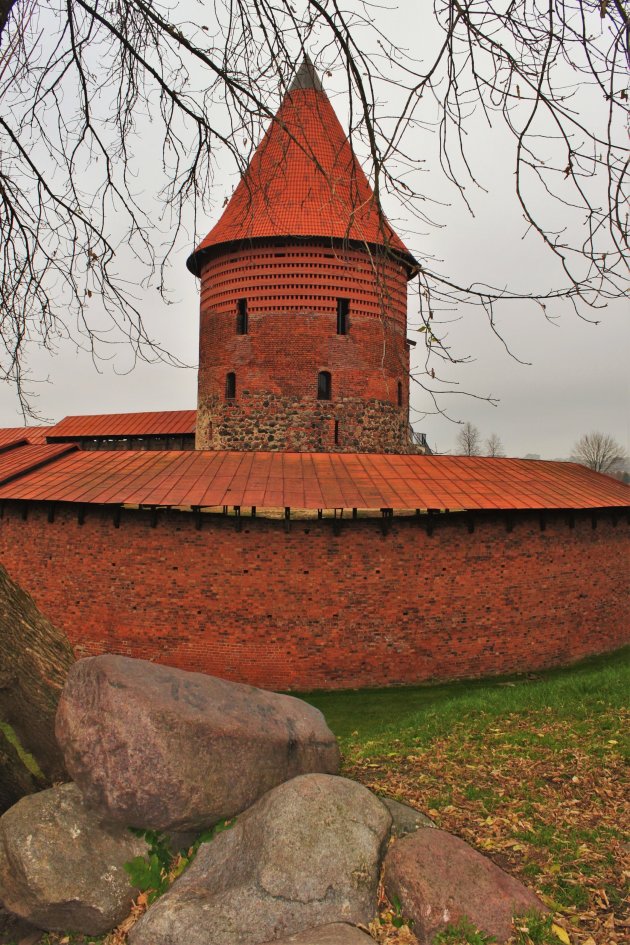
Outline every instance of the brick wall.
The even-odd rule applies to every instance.
[[[42,611],[65,630],[81,655],[109,651],[147,658],[272,688],[325,688],[381,685],[526,670],[565,663],[619,647],[630,640],[630,599],[629,590],[630,530],[626,516],[613,526],[610,514],[601,514],[594,530],[590,515],[577,515],[572,529],[563,515],[550,516],[543,532],[534,513],[514,514],[512,532],[501,515],[479,516],[471,534],[464,516],[441,518],[431,537],[416,519],[394,519],[389,534],[382,534],[378,520],[346,521],[337,535],[330,521],[293,521],[287,533],[279,520],[245,519],[237,532],[234,519],[205,515],[199,531],[193,513],[161,511],[153,529],[149,512],[125,510],[116,529],[111,511],[88,507],[83,526],[78,523],[76,507],[59,507],[50,523],[47,506],[31,504],[25,521],[19,504],[8,503],[0,520],[0,559],[13,577],[31,592]]]
[[[357,250],[335,250],[329,245],[283,245],[277,244],[224,253],[210,260],[203,269],[201,286],[197,448],[228,449],[282,449],[344,451],[404,451],[408,445],[409,351],[406,341],[406,272],[400,264]],[[322,407],[317,398],[318,372],[330,372],[333,398]],[[349,333],[337,334],[337,298],[349,300]],[[247,299],[248,333],[237,333],[237,300]],[[226,376],[233,371],[236,379],[236,396],[226,401]],[[334,438],[335,420],[339,434]]]

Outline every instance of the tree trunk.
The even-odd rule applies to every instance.
[[[12,8],[17,0],[0,0],[0,39]]]
[[[22,795],[67,778],[63,760],[54,735],[54,723],[57,706],[68,670],[74,661],[73,651],[67,638],[40,613],[31,597],[10,579],[0,565],[0,812]]]

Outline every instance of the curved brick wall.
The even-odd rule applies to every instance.
[[[142,657],[272,688],[326,688],[382,685],[530,670],[569,662],[619,647],[630,641],[630,598],[628,579],[630,532],[627,513],[614,524],[610,513],[600,513],[594,529],[590,514],[576,513],[574,529],[563,514],[549,515],[543,532],[536,513],[512,513],[512,532],[500,513],[476,517],[472,534],[464,516],[448,515],[429,537],[420,520],[396,518],[385,536],[375,520],[348,521],[336,535],[330,521],[293,521],[288,533],[279,521],[244,519],[240,533],[233,520],[206,516],[199,531],[192,513],[161,512],[153,529],[149,512],[123,511],[117,530],[110,511],[88,508],[83,526],[78,524],[76,508],[59,508],[49,523],[47,506],[29,505],[27,520],[22,520],[22,504],[7,503],[0,524],[0,560],[54,622],[65,629],[81,655],[107,651]]]
[[[409,354],[406,339],[406,273],[403,266],[382,256],[371,256],[366,250],[336,249],[327,244],[261,245],[222,253],[208,261],[202,272],[201,299],[197,448],[221,449],[279,449],[386,452],[405,451],[408,445]],[[337,298],[349,299],[349,334],[337,335]],[[331,372],[332,400],[317,401],[317,376],[319,371]],[[237,334],[237,301],[247,298],[248,334]],[[236,398],[226,400],[226,377],[229,371],[236,375]]]

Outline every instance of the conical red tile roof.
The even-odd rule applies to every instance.
[[[309,60],[305,60],[242,178],[219,220],[188,260],[188,268],[198,275],[203,258],[219,245],[237,241],[276,238],[323,238],[334,241],[343,240],[387,247],[413,265],[416,261],[379,211],[372,189],[353,152],[334,110],[319,81]]]

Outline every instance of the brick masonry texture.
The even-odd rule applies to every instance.
[[[322,242],[311,245],[283,241],[224,252],[208,261],[202,272],[197,435],[196,448],[408,452],[409,350],[406,339],[406,271],[402,265],[363,250],[337,249]],[[349,333],[337,335],[337,298],[349,301]],[[332,392],[331,401],[317,401],[318,372],[331,374]],[[247,299],[248,334],[237,333],[237,300]],[[236,377],[236,397],[226,399],[226,377],[232,371]]]
[[[114,527],[112,510],[87,508],[83,525],[79,525],[76,508],[59,506],[51,523],[47,505],[32,503],[23,521],[21,504],[8,502],[0,522],[0,558],[12,576],[30,592],[46,615],[67,632],[80,655],[114,651],[271,688],[296,689],[374,686],[530,670],[567,663],[622,646],[630,641],[630,596],[627,591],[630,532],[627,513],[614,524],[610,513],[599,513],[595,529],[590,514],[574,513],[575,527],[570,529],[565,514],[548,514],[543,532],[536,513],[512,513],[510,532],[501,513],[476,516],[472,534],[465,515],[441,516],[431,537],[419,520],[395,518],[387,535],[381,532],[379,520],[346,521],[336,535],[331,521],[294,520],[286,533],[280,521],[246,518],[237,532],[234,519],[204,515],[200,531],[191,512],[162,511],[153,529],[149,511],[122,510],[119,529]]]

